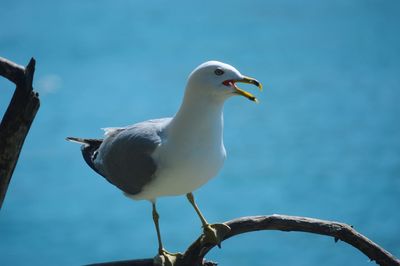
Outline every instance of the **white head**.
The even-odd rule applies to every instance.
[[[255,85],[261,89],[262,89],[262,85],[256,79],[244,76],[236,69],[232,66],[218,61],[208,61],[199,66],[190,74],[186,90],[189,93],[195,96],[203,95],[204,96],[223,101],[232,96],[237,95],[243,96],[253,101],[257,101],[256,97],[249,93],[237,87],[235,83],[241,82]]]

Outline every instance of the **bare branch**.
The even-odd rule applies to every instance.
[[[343,223],[322,220],[303,217],[280,215],[273,215],[269,216],[253,216],[240,218],[226,222],[232,229],[225,239],[227,239],[236,235],[254,231],[265,230],[298,231],[311,233],[330,236],[343,241],[358,249],[371,259],[381,265],[400,266],[400,261],[388,252],[358,232],[348,225]],[[214,246],[203,242],[200,236],[188,249],[184,255],[184,261],[189,265],[199,265],[204,257]]]
[[[151,258],[147,259],[141,259],[133,260],[117,261],[101,263],[98,263],[86,265],[87,266],[154,266],[153,259],[149,259]]]
[[[244,217],[232,220],[224,223],[231,227],[231,230],[224,240],[243,233],[265,230],[295,231],[312,233],[329,236],[333,237],[335,241],[341,240],[351,245],[359,250],[378,264],[382,266],[400,266],[400,261],[391,254],[355,230],[350,226],[346,224],[332,221],[328,221],[310,218],[284,215],[273,215],[269,216],[256,216]],[[210,262],[205,262],[204,257],[215,245],[204,243],[201,235],[185,252],[181,261],[177,265],[208,265],[214,265]],[[136,260],[93,264],[91,265],[116,266],[146,266],[153,266],[153,259],[144,259],[142,260]]]
[[[0,126],[0,209],[3,202],[14,170],[23,144],[27,134],[38,110],[40,105],[38,94],[32,90],[32,82],[35,69],[35,60],[32,58],[26,68],[24,68],[6,59],[0,57],[0,75],[8,79],[17,85],[10,103],[2,120]]]
[[[24,80],[24,74],[25,68],[22,66],[18,65],[15,63],[4,58],[0,57],[0,75],[6,78],[12,82],[17,85],[21,83],[20,82]]]

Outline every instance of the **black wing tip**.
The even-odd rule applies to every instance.
[[[87,143],[84,139],[75,137],[66,137],[65,140],[72,142],[78,143],[81,144],[87,144]]]
[[[86,146],[92,146],[96,148],[96,149],[100,146],[103,141],[103,139],[90,139],[74,137],[66,137],[66,140],[72,142],[80,144]]]

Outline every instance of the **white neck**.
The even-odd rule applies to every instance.
[[[152,156],[156,160],[158,167],[156,174],[157,178],[152,182],[147,191],[141,197],[153,199],[159,196],[168,195],[181,195],[195,190],[217,174],[224,162],[226,155],[222,137],[223,131],[223,100],[217,100],[211,95],[207,95],[201,90],[187,90],[181,106],[178,112],[168,125],[164,137],[164,141]],[[197,87],[190,87],[187,89],[192,89]]]
[[[224,99],[216,99],[210,95],[202,94],[195,90],[190,91],[186,90],[183,101],[179,110],[171,122],[168,131],[169,141],[173,141],[186,142],[186,141],[198,143],[205,146],[218,144],[222,145],[223,129],[223,109]]]

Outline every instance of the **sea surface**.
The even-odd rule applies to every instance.
[[[33,85],[40,94],[41,107],[27,138],[0,214],[0,265],[78,265],[116,260],[153,257],[157,251],[157,241],[151,214],[151,205],[145,201],[132,201],[94,172],[83,162],[78,145],[66,142],[64,137],[73,136],[101,138],[103,127],[123,126],[151,118],[173,116],[180,104],[187,76],[199,64],[208,60],[220,60],[236,66],[243,74],[257,78],[265,85],[262,94],[249,85],[245,88],[259,96],[260,105],[239,97],[229,100],[224,108],[225,122],[224,139],[228,157],[223,169],[217,177],[194,193],[201,210],[210,222],[220,222],[243,216],[278,214],[305,216],[347,223],[395,255],[400,258],[400,4],[398,0],[372,0],[298,1],[280,0],[238,1],[151,1],[137,0],[97,1],[1,0],[0,5],[0,55],[25,66],[32,56],[38,61]],[[359,251],[340,241],[336,243],[330,237],[294,232],[266,231],[241,235],[223,242],[222,249],[215,249],[206,257],[223,265],[375,265]],[[185,197],[168,197],[157,200],[164,246],[171,252],[183,251],[201,233],[200,222]],[[14,89],[13,83],[0,79],[0,116],[4,113]]]

